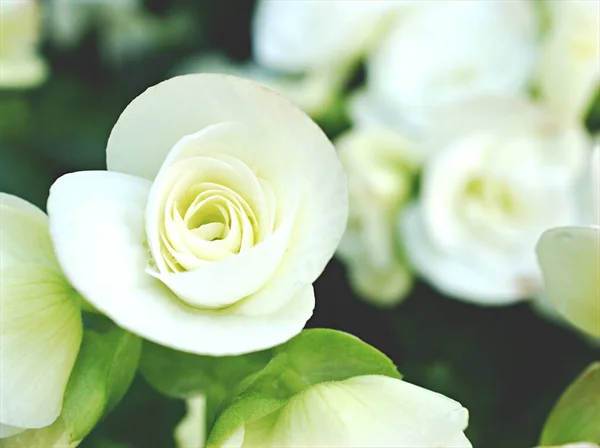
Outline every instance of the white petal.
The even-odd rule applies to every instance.
[[[536,52],[537,32],[535,7],[528,2],[478,2],[444,1],[443,3],[421,2],[424,6],[408,13],[399,20],[394,28],[371,53],[367,71],[369,88],[380,97],[385,98],[398,107],[403,107],[407,119],[414,120],[410,112],[415,107],[419,117],[423,112],[442,104],[449,104],[467,98],[493,93],[502,94],[521,91],[529,80]],[[428,125],[430,120],[417,120],[415,124]]]
[[[206,435],[206,398],[203,394],[186,400],[186,404],[187,412],[184,418],[180,422],[175,429],[175,439],[178,448],[200,448],[204,447]]]
[[[156,179],[150,192],[146,214],[146,224],[150,248],[154,254],[162,243],[159,236],[165,213],[163,204],[177,182],[186,176],[186,170],[194,172],[189,181],[208,182],[230,187],[232,192],[240,192],[241,196],[248,199],[249,209],[256,214],[258,244],[219,262],[205,265],[200,269],[179,273],[157,272],[152,274],[160,279],[191,305],[209,308],[217,308],[232,304],[256,292],[272,277],[288,247],[300,191],[296,174],[282,161],[277,148],[272,149],[254,133],[234,123],[224,123],[209,127],[198,133],[184,138],[173,148]],[[272,187],[277,198],[276,216],[271,219],[268,203],[259,179],[263,179]],[[164,271],[166,265],[158,258],[156,266]],[[262,177],[258,178],[248,167],[255,167]],[[290,295],[282,295],[279,301],[280,306]],[[277,228],[271,235],[273,221]],[[168,234],[176,237],[177,230]]]
[[[453,447],[468,448],[472,446],[465,437],[463,445],[455,445],[468,423],[468,411],[457,402],[446,397],[403,381],[382,376],[372,375],[356,377],[339,382],[323,383],[313,386],[294,397],[283,408],[256,422],[246,424],[243,447],[259,446],[264,447],[374,447]]]
[[[176,77],[151,88],[137,98],[125,109],[112,131],[107,148],[107,163],[110,170],[125,172],[151,179],[155,177],[170,150],[184,136],[196,133],[212,125],[227,122],[240,123],[260,137],[266,148],[278,148],[282,159],[302,181],[302,195],[288,250],[284,258],[290,260],[289,265],[297,283],[310,284],[318,277],[333,254],[342,236],[347,220],[347,192],[344,174],[334,149],[325,135],[305,114],[278,94],[253,82],[225,75],[201,74]],[[263,158],[253,171],[267,163]],[[248,144],[249,150],[256,152],[255,144]]]
[[[28,264],[44,265],[59,270],[48,234],[48,216],[35,206],[20,198],[0,192],[0,224],[2,228],[0,235],[0,267]]]
[[[573,2],[549,2],[550,28],[543,42],[544,46],[538,62],[537,73],[542,99],[557,114],[567,120],[582,120],[597,91],[600,78],[600,41],[598,37],[600,32],[600,6],[598,2],[577,1]]]
[[[18,198],[0,193],[0,390],[0,420],[3,424],[23,428],[38,428],[51,424],[60,414],[64,393],[71,370],[74,364],[82,337],[82,325],[79,308],[72,289],[61,273],[53,253],[49,235],[46,215],[34,206]]]
[[[3,438],[10,437],[17,434],[21,433],[27,430],[28,429],[15,427],[13,426],[5,425],[1,423],[0,424],[0,439]]]
[[[476,260],[455,255],[446,254],[435,247],[425,231],[419,209],[413,206],[405,211],[402,218],[402,228],[406,250],[410,260],[417,271],[437,288],[442,293],[464,301],[490,306],[511,304],[532,295],[532,291],[537,290],[537,277],[519,277],[519,266],[508,265],[503,269],[488,269]]]
[[[253,38],[256,59],[262,64],[270,68],[294,72],[313,71],[317,69],[331,70],[351,59],[365,50],[382,29],[382,21],[387,11],[401,4],[401,2],[383,2],[361,1],[346,2],[308,1],[283,1],[259,1],[254,18],[254,33]]]
[[[578,327],[591,334],[600,337],[600,227],[573,227],[552,229],[544,233],[540,239],[537,248],[538,259],[544,275],[547,297],[560,313]]]
[[[285,252],[293,223],[293,215],[275,233],[259,244],[223,260],[205,265],[196,270],[174,273],[160,273],[150,270],[148,272],[163,282],[173,291],[184,299],[189,305],[210,308],[218,308],[231,305],[256,292],[272,278],[280,263]],[[288,297],[280,297],[282,305]]]
[[[52,187],[48,204],[51,232],[58,258],[67,276],[79,292],[96,307],[124,328],[147,339],[179,350],[208,355],[234,355],[264,349],[284,342],[300,331],[312,313],[315,297],[309,283],[284,307],[269,315],[252,317],[236,314],[227,308],[217,311],[197,309],[187,306],[160,282],[145,272],[149,255],[144,246],[144,209],[150,183],[144,180],[123,174],[107,172],[81,172],[61,177]]]

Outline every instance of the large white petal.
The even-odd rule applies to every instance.
[[[269,148],[277,148],[286,164],[293,168],[302,181],[301,187],[302,195],[288,250],[284,258],[290,260],[290,266],[299,283],[311,283],[318,277],[333,254],[341,238],[346,224],[348,209],[345,176],[333,146],[315,123],[295,106],[278,94],[256,83],[227,75],[201,74],[176,77],[154,86],[135,99],[123,112],[112,131],[107,148],[107,169],[133,174],[153,180],[171,149],[184,136],[194,134],[209,126],[225,122],[234,122],[242,124],[256,133]],[[256,146],[248,145],[250,150]]]
[[[575,227],[557,228],[549,230],[542,235],[537,247],[538,259],[543,272],[546,286],[546,296],[561,314],[578,327],[591,334],[600,337],[600,227]]]
[[[0,420],[2,424],[24,428],[38,428],[51,424],[60,414],[65,388],[77,355],[82,336],[82,325],[79,308],[73,290],[61,273],[53,253],[49,235],[47,217],[43,212],[22,199],[0,193],[0,390]],[[11,429],[3,427],[3,432]]]
[[[474,259],[462,258],[458,255],[447,254],[435,247],[425,230],[420,211],[416,205],[406,210],[402,217],[402,230],[407,254],[415,269],[442,293],[462,300],[483,305],[504,305],[514,303],[531,295],[537,288],[537,277],[519,276],[520,267],[513,264],[506,265],[504,269],[488,268]]]
[[[179,350],[208,355],[234,355],[267,348],[284,342],[300,331],[312,313],[314,306],[314,293],[310,284],[306,284],[286,306],[269,315],[252,317],[234,313],[228,308],[213,311],[194,308],[186,305],[158,280],[145,272],[149,256],[145,247],[144,214],[145,202],[150,186],[149,181],[127,175],[108,172],[81,172],[61,177],[52,187],[48,204],[52,237],[61,266],[78,291],[97,308],[124,328],[147,339]]]
[[[397,379],[375,375],[356,377],[339,382],[323,383],[313,386],[290,400],[284,407],[264,418],[246,425],[243,447],[353,447],[381,447],[408,448],[419,447],[470,448],[471,444],[462,434],[468,423],[468,411],[457,402],[444,396]],[[464,443],[457,446],[459,440]]]

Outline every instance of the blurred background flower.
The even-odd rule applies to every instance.
[[[560,316],[546,296],[534,248],[543,231],[552,227],[590,225],[598,209],[589,192],[589,167],[599,169],[591,157],[592,136],[600,130],[600,2],[593,0],[348,1],[290,0],[189,1],[185,0],[3,0],[0,4],[0,191],[15,194],[43,207],[53,180],[68,171],[105,168],[106,141],[114,122],[127,103],[146,88],[178,73],[222,72],[255,79],[290,98],[319,123],[338,148],[350,189],[350,219],[338,255],[315,285],[318,306],[308,326],[338,328],[355,334],[393,357],[408,381],[458,399],[471,413],[467,435],[475,447],[535,446],[544,420],[564,386],[600,355],[599,347]],[[173,429],[184,413],[183,403],[159,397],[138,377],[125,401],[81,446],[99,445],[104,439],[133,446],[174,446]]]
[[[38,3],[34,0],[21,0],[19,1],[3,1],[0,5],[0,88],[25,88],[35,86],[44,80],[47,68],[44,60],[38,53],[38,47],[41,37],[41,17]]]

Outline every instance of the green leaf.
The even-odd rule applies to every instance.
[[[566,390],[555,405],[545,424],[540,441],[540,445],[548,446],[579,442],[591,442],[600,443],[600,363],[594,363],[583,372]]]
[[[144,340],[140,366],[140,372],[150,385],[165,395],[180,398],[188,398],[205,392],[216,384],[231,388],[247,376],[260,370],[268,363],[272,355],[270,351],[263,351],[241,356],[232,356],[216,357],[195,355],[170,349]]]
[[[271,350],[263,351],[240,356],[232,356],[216,357],[196,355],[173,350],[144,340],[140,368],[140,372],[149,384],[160,392],[168,396],[187,399],[201,394],[206,396],[207,426],[211,426],[222,403],[227,397],[233,388],[245,378],[257,372],[267,364],[272,356]]]
[[[382,353],[354,336],[338,331],[326,329],[313,329],[304,331],[286,343],[274,349],[274,356],[265,368],[239,385],[237,391],[224,408],[210,434],[208,444],[219,445],[229,438],[238,428],[246,422],[261,418],[273,412],[285,404],[287,400],[311,386],[322,382],[339,381],[362,375],[384,375],[401,380],[401,375],[391,360]]]
[[[141,346],[141,339],[111,324],[97,324],[93,318],[92,327],[104,327],[100,329],[88,327],[84,332],[82,345],[68,384],[60,417],[50,426],[25,432],[3,440],[2,448],[19,448],[67,446],[76,447],[81,441],[95,426],[122,398],[132,381],[139,361]]]

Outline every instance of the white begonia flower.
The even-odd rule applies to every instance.
[[[508,304],[534,295],[541,286],[540,272],[536,262],[534,250],[539,235],[549,227],[572,224],[577,220],[578,212],[574,198],[577,181],[583,167],[589,142],[585,133],[578,125],[565,126],[530,103],[515,99],[490,99],[468,104],[461,104],[439,117],[440,132],[431,139],[432,150],[424,168],[420,200],[404,214],[403,227],[408,254],[416,269],[440,291],[460,299],[486,305]]]
[[[469,1],[447,0],[441,1],[422,2],[421,7],[409,9],[395,24],[394,28],[372,52],[367,65],[367,94],[372,98],[368,101],[362,101],[354,106],[372,108],[372,103],[379,104],[381,109],[392,109],[410,126],[422,132],[432,125],[432,115],[438,107],[484,95],[513,93],[523,91],[527,86],[531,76],[537,47],[537,24],[535,7],[528,1],[509,2],[499,1]]]
[[[263,0],[258,3],[253,25],[253,46],[256,60],[265,67],[290,72],[299,72],[328,71],[345,64],[359,56],[373,43],[384,28],[384,22],[396,8],[404,4],[399,1],[376,1],[364,0],[350,1],[292,0],[283,1]]]
[[[591,184],[592,190],[590,206],[595,217],[594,224],[587,227],[578,226],[553,228],[544,232],[537,245],[537,257],[545,279],[545,296],[559,313],[575,326],[596,337],[600,337],[600,218],[598,210],[600,199],[600,150],[597,146],[591,159],[592,180]]]
[[[107,148],[107,172],[81,172],[63,176],[52,186],[48,203],[51,233],[58,258],[69,280],[86,299],[125,329],[158,343],[184,351],[214,355],[238,354],[275,346],[297,334],[311,315],[314,305],[313,281],[320,275],[339,243],[347,220],[347,191],[344,174],[332,144],[310,119],[284,98],[256,83],[230,76],[205,74],[176,77],[152,87],[135,99],[123,112],[112,131]]]
[[[269,415],[240,427],[220,448],[330,447],[341,448],[379,447],[402,448],[417,447],[468,448],[472,446],[463,432],[468,424],[468,411],[457,402],[442,395],[397,379],[377,375],[356,376],[343,381],[325,382],[312,386],[289,399],[287,403]]]
[[[555,113],[567,119],[582,119],[600,84],[600,1],[572,0],[570,1],[552,1],[546,2],[550,12],[550,29],[544,41],[538,66],[537,79],[543,99]]]
[[[411,289],[413,278],[396,231],[397,216],[406,204],[412,193],[414,178],[421,161],[413,141],[381,128],[353,129],[342,135],[336,143],[341,161],[347,173],[350,203],[350,214],[348,226],[338,249],[338,255],[348,266],[350,282],[360,295],[377,305],[388,306],[398,304]]]
[[[52,424],[59,416],[68,379],[76,359],[82,337],[82,323],[76,294],[62,274],[53,252],[48,227],[48,217],[35,206],[15,196],[0,193],[0,438],[8,437],[32,428],[41,428]]]
[[[41,27],[39,5],[35,0],[1,0],[0,5],[0,88],[22,88],[33,87],[41,83],[47,75],[47,68],[45,62],[37,52],[41,34]]]

